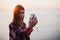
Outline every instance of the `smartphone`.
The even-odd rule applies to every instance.
[[[30,19],[33,19],[35,16],[35,14],[30,14]]]

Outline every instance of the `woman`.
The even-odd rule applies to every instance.
[[[33,27],[37,24],[37,20],[38,19],[34,18],[31,20],[29,20],[29,25],[26,29],[26,25],[23,21],[24,17],[24,12],[25,10],[23,6],[19,5],[17,5],[14,9],[13,20],[9,25],[9,35],[10,39],[8,40],[30,40],[30,37],[29,37],[32,31],[33,31]]]

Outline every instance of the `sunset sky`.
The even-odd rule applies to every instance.
[[[0,10],[13,10],[14,6],[18,5],[16,4],[21,4],[22,5],[27,9],[33,9],[31,8],[36,9],[60,9],[60,0],[0,0]]]

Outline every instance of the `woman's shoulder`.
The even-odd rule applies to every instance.
[[[9,25],[9,27],[14,27],[14,23],[12,21]]]

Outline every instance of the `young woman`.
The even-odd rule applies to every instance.
[[[26,25],[23,20],[24,18],[24,14],[25,10],[23,6],[19,5],[17,5],[14,9],[13,20],[9,25],[9,37],[10,39],[8,40],[30,40],[30,37],[29,37],[32,31],[33,31],[33,27],[37,24],[37,20],[38,19],[34,18],[30,20],[29,21],[29,25],[26,29]]]

